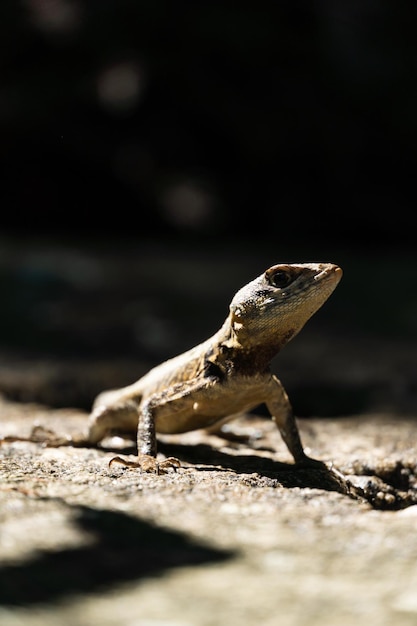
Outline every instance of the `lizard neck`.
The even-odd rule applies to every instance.
[[[247,375],[252,375],[269,371],[272,360],[293,335],[293,330],[283,335],[278,334],[265,336],[261,333],[255,335],[247,332],[243,325],[236,323],[231,313],[221,328],[213,338],[212,346],[213,350],[210,360],[214,360],[218,366],[228,373]]]

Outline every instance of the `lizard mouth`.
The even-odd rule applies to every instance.
[[[333,264],[329,264],[317,274],[314,278],[315,281],[319,281],[326,278],[332,278],[338,282],[342,278],[343,272],[341,268]]]

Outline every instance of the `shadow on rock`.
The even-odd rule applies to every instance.
[[[75,507],[74,523],[91,537],[90,545],[65,550],[42,552],[28,562],[0,567],[0,604],[4,606],[22,606],[56,601],[76,593],[84,593],[106,589],[116,584],[126,581],[136,581],[146,577],[160,575],[169,568],[203,564],[222,561],[232,557],[234,553],[205,547],[177,532],[160,528],[147,522],[120,512],[81,507]]]
[[[355,473],[345,474],[333,466],[324,464],[310,467],[278,462],[261,456],[251,455],[235,455],[222,452],[206,444],[191,445],[163,444],[159,447],[166,453],[187,462],[207,464],[207,470],[212,470],[212,466],[220,466],[238,473],[255,474],[270,479],[270,486],[281,486],[287,488],[310,488],[337,492],[354,499],[366,502],[373,508],[383,510],[399,510],[417,504],[417,495],[415,474],[417,469],[415,464],[396,462],[394,469],[377,467],[371,468],[353,467]],[[252,481],[252,486],[265,486],[261,480],[258,485],[255,477]],[[360,470],[359,476],[355,470]]]

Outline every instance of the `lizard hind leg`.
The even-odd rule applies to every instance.
[[[61,447],[65,446],[80,447],[88,447],[90,444],[87,437],[82,434],[72,436],[68,435],[59,435],[54,431],[42,425],[35,425],[32,429],[30,434],[26,437],[20,436],[7,436],[0,439],[0,443],[8,443],[17,441],[21,441],[41,444],[47,447]]]
[[[132,434],[136,433],[138,422],[138,411],[137,404],[133,402],[129,403],[125,403],[118,405],[95,404],[89,418],[89,426],[87,438],[90,445],[97,444],[109,435],[116,434]]]
[[[138,421],[138,414],[136,406],[124,405],[123,407],[99,405],[94,407],[89,419],[89,427],[87,433],[76,433],[72,435],[64,434],[60,434],[42,425],[35,425],[29,435],[25,437],[21,436],[8,436],[0,439],[0,444],[18,441],[26,441],[41,444],[46,447],[61,447],[65,446],[78,447],[96,447],[106,436],[116,432],[125,434],[128,433],[135,433]]]

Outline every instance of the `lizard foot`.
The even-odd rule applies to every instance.
[[[17,436],[7,436],[0,439],[0,445],[3,443],[9,443],[18,441],[22,441],[42,444],[47,447],[75,446],[74,447],[86,445],[89,444],[84,437],[80,437],[60,436],[52,430],[48,429],[41,425],[34,426],[29,436],[25,437]]]
[[[158,475],[168,473],[169,469],[174,469],[174,471],[181,466],[180,461],[173,457],[169,457],[159,462],[154,456],[143,454],[138,457],[138,461],[128,461],[118,456],[112,458],[109,463],[109,468],[115,462],[130,468],[139,468],[145,472],[152,472]]]
[[[300,458],[296,460],[296,466],[301,469],[308,468],[317,469],[328,470],[328,467],[325,462],[320,460],[309,457],[305,455]]]

